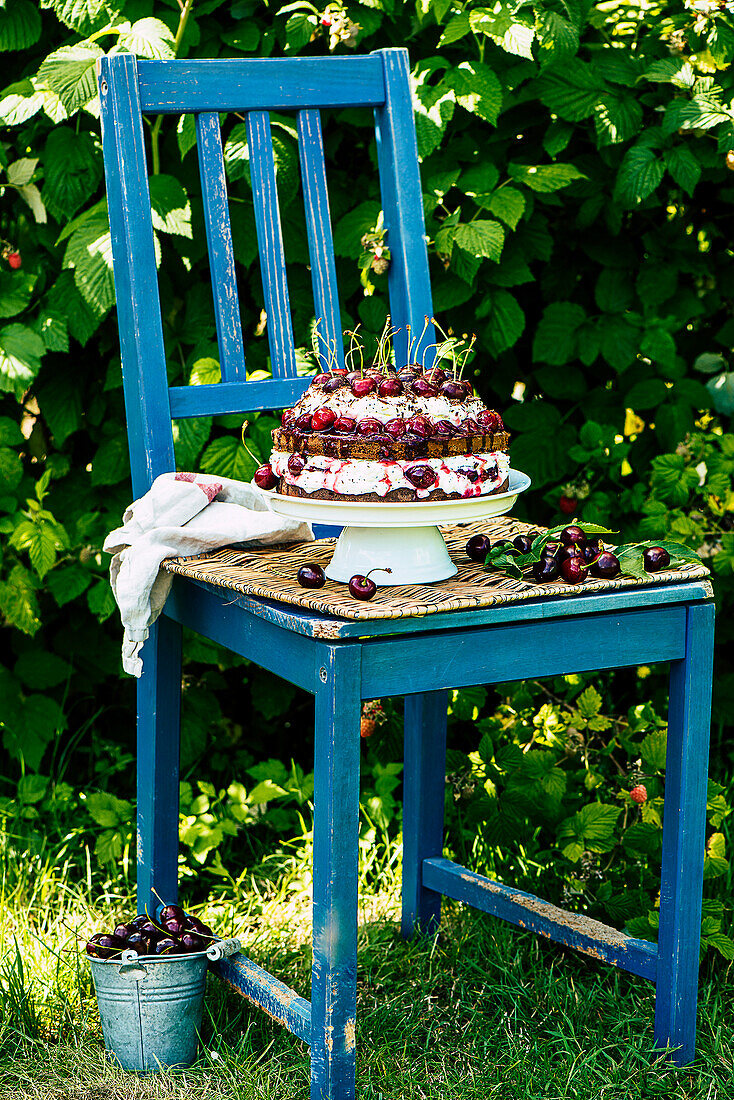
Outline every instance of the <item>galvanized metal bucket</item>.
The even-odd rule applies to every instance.
[[[121,958],[110,960],[90,959],[106,1048],[125,1071],[156,1072],[166,1069],[189,1067],[197,1057],[208,963],[242,950],[238,940],[219,940],[206,951],[179,955],[139,956],[132,950],[123,951]]]

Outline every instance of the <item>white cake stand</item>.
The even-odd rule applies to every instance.
[[[392,573],[375,572],[372,578],[378,586],[428,583],[448,579],[458,571],[450,558],[439,526],[503,515],[511,510],[519,494],[530,486],[530,477],[518,471],[509,470],[509,489],[500,494],[445,501],[415,501],[406,503],[312,500],[306,497],[288,497],[271,491],[266,493],[272,510],[280,515],[307,521],[344,526],[337,542],[331,562],[324,572],[329,579],[346,584],[354,574],[366,575],[371,569],[390,568]]]

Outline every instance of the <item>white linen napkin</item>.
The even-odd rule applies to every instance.
[[[283,542],[312,541],[314,537],[310,524],[277,515],[269,509],[267,496],[256,485],[203,474],[185,473],[165,473],[156,478],[148,492],[128,507],[123,516],[123,526],[111,532],[105,540],[103,549],[113,555],[110,567],[111,586],[119,608],[124,630],[122,660],[124,671],[138,678],[142,672],[141,647],[148,637],[150,626],[160,614],[170,590],[173,576],[160,569],[162,561],[168,557],[190,556],[232,544],[245,543],[255,546],[267,546]]]

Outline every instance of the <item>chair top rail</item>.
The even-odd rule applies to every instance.
[[[167,60],[140,60],[137,65],[141,108],[144,113],[194,113],[202,111],[241,111],[366,106],[381,106],[385,101],[383,66],[380,55],[350,57],[210,60],[191,61]]]

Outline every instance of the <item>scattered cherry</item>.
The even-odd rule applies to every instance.
[[[493,549],[502,549],[505,554],[515,557],[519,554],[518,548],[508,539],[500,539],[494,544]]]
[[[316,410],[312,415],[312,430],[319,432],[328,431],[335,422],[336,416],[332,409],[323,407]]]
[[[586,536],[582,529],[574,524],[563,529],[560,535],[560,539],[561,543],[567,546],[572,545],[583,545],[586,541]]]
[[[316,589],[323,587],[326,579],[324,572],[321,566],[315,563],[308,563],[299,568],[297,575],[297,580],[300,586],[305,588]]]
[[[578,554],[562,561],[560,568],[563,578],[568,582],[572,584],[577,584],[584,581],[588,572],[588,566],[582,557]]]
[[[301,473],[305,466],[306,462],[304,457],[301,454],[295,453],[290,455],[287,463],[289,471],[295,478]]]
[[[333,428],[334,431],[341,434],[351,434],[355,432],[356,426],[356,420],[350,417],[340,416],[334,421]]]
[[[255,472],[253,479],[256,485],[264,490],[271,490],[276,486],[278,479],[269,463],[260,466]]]
[[[349,592],[355,599],[366,600],[372,599],[377,590],[377,585],[371,579],[371,573],[378,571],[390,573],[393,571],[389,568],[376,568],[369,571],[366,576],[357,574],[352,577],[348,584]]]
[[[652,573],[658,572],[666,568],[670,563],[670,556],[667,550],[660,546],[645,548],[643,555],[644,568],[647,572]]]
[[[532,541],[528,535],[522,535],[522,534],[515,537],[512,541],[512,545],[518,550],[520,554],[525,554],[529,553],[532,547]]]
[[[419,464],[414,466],[407,467],[404,471],[406,479],[418,489],[427,489],[436,484],[438,477],[434,470],[428,465]]]
[[[477,562],[484,563],[491,548],[491,542],[488,536],[483,534],[475,534],[468,539],[466,546],[466,553],[470,559]]]
[[[593,576],[604,579],[612,579],[619,575],[620,571],[620,564],[616,556],[612,552],[602,551],[591,564],[590,571]]]
[[[539,582],[548,582],[556,580],[560,574],[559,565],[555,558],[551,556],[543,556],[539,561],[534,563],[532,567],[532,573],[535,580]]]
[[[559,557],[564,548],[562,543],[557,540],[548,540],[543,547],[543,555]]]

